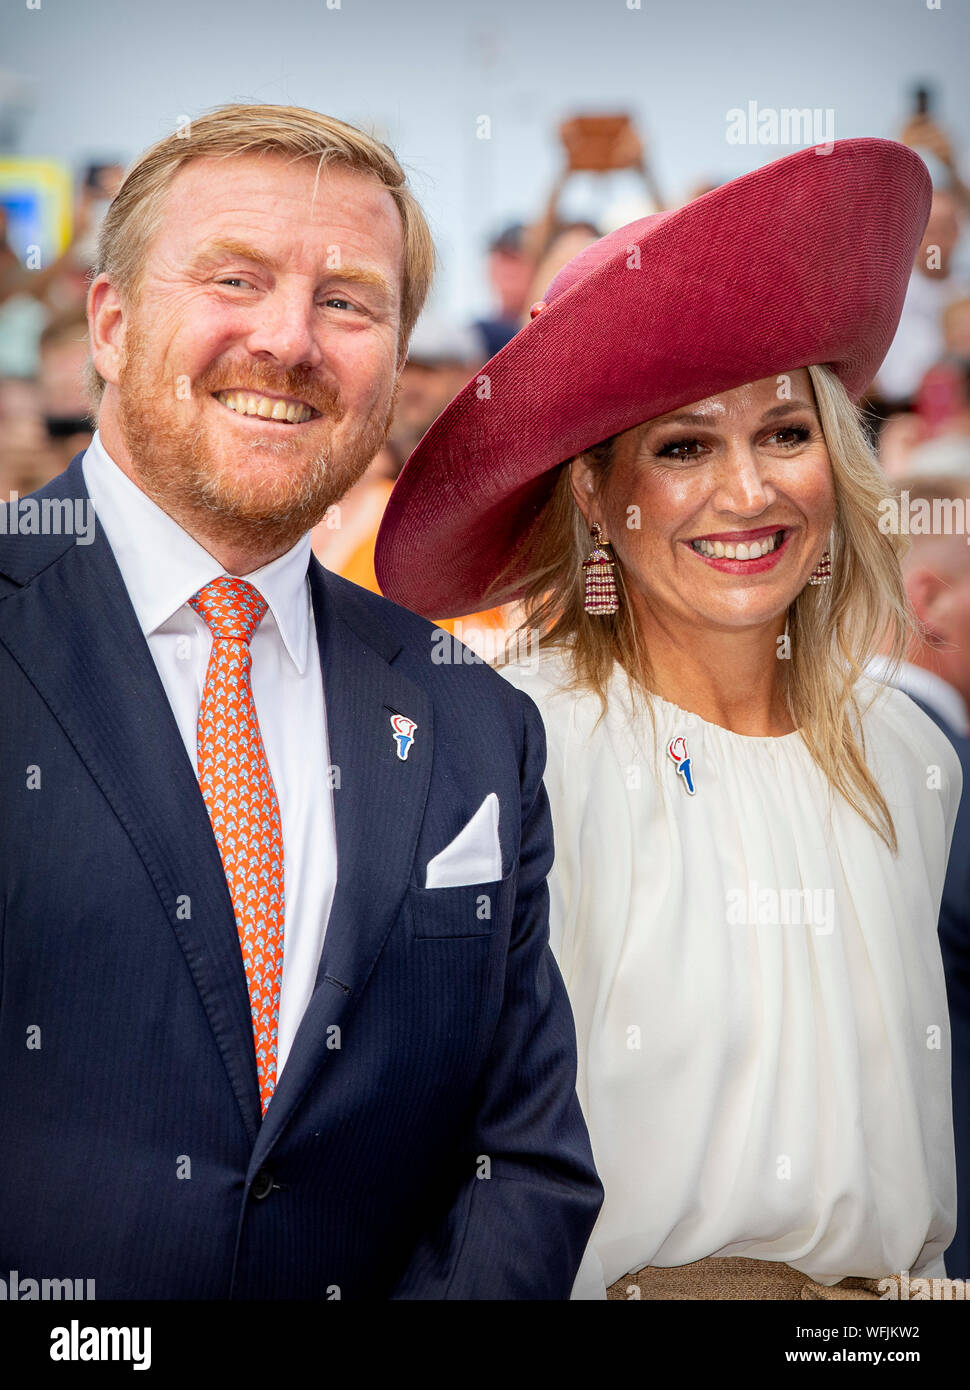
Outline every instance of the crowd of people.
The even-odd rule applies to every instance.
[[[970,251],[965,230],[970,214],[970,195],[946,135],[927,115],[909,120],[899,133],[903,141],[930,155],[947,177],[934,188],[932,212],[913,270],[897,335],[865,402],[875,435],[880,459],[889,477],[970,475]],[[360,483],[314,531],[314,552],[329,568],[377,591],[372,546],[391,485],[424,433],[460,388],[529,320],[529,311],[564,264],[609,228],[561,219],[555,194],[530,223],[513,222],[498,231],[483,252],[483,277],[492,306],[489,313],[467,324],[430,309],[415,328],[387,442]],[[88,354],[85,300],[97,238],[91,219],[99,201],[86,185],[78,196],[71,243],[48,267],[26,270],[8,242],[4,210],[0,212],[0,495],[26,494],[58,474],[91,439],[92,423],[83,385],[83,366]],[[495,625],[508,614],[475,615],[477,624]],[[114,188],[123,174],[119,165],[107,165]],[[694,197],[717,185],[705,180],[695,184]]]

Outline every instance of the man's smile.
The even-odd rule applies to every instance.
[[[262,421],[269,420],[286,424],[302,424],[319,417],[320,413],[308,404],[292,397],[275,396],[244,389],[232,389],[215,392],[212,397],[236,415],[257,417]]]

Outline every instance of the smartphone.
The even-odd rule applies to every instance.
[[[914,106],[913,115],[923,117],[928,117],[932,116],[933,93],[931,87],[924,85],[920,85],[914,89],[913,96]]]

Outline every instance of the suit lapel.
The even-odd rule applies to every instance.
[[[260,1113],[248,991],[228,887],[200,789],[162,685],[108,543],[100,529],[91,545],[62,544],[56,564],[50,562],[48,537],[34,550],[44,567],[35,575],[15,575],[26,585],[0,602],[0,639],[46,703],[127,832],[154,885],[196,985],[250,1137],[255,1139]],[[86,497],[79,461],[44,493]],[[19,537],[17,560],[22,565],[26,538]]]
[[[324,685],[330,765],[335,771],[334,801],[337,851],[337,882],[314,991],[264,1120],[252,1162],[258,1166],[340,1036],[332,1028],[344,1029],[360,998],[399,911],[410,878],[429,785],[433,751],[432,704],[425,691],[390,665],[402,643],[375,619],[351,583],[331,575],[312,559],[309,574]],[[405,759],[399,758],[390,717],[395,712],[415,721],[414,740]]]

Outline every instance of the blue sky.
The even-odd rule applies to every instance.
[[[733,177],[794,148],[729,144],[727,113],[733,108],[814,108],[831,113],[836,137],[897,134],[915,83],[923,79],[936,88],[939,114],[956,141],[965,167],[970,157],[970,104],[964,97],[970,45],[970,0],[891,0],[640,0],[555,0],[338,0],[279,0],[0,0],[0,72],[25,80],[28,97],[17,153],[58,157],[77,165],[104,155],[128,159],[187,116],[226,100],[288,102],[315,107],[374,130],[394,146],[430,216],[443,261],[435,298],[439,312],[465,316],[483,307],[482,245],[493,228],[537,213],[560,162],[554,127],[573,110],[630,110],[648,139],[659,181],[669,198],[679,200],[696,182]],[[600,192],[588,179],[571,189],[574,212],[595,211]],[[490,116],[491,140],[476,138],[480,115]],[[612,202],[630,192],[618,179],[606,192]]]

